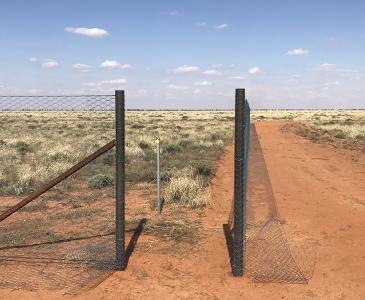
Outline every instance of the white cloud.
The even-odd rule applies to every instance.
[[[119,67],[122,69],[132,69],[135,67],[133,65],[127,64],[123,64]]]
[[[363,79],[364,73],[363,75],[360,71],[353,69],[349,69],[336,66],[338,65],[327,63],[323,63],[315,68],[315,71],[325,73],[329,75],[330,74],[334,75],[337,77],[339,76],[344,77],[353,81],[357,81],[361,80],[362,77]]]
[[[198,86],[212,86],[212,83],[208,81],[204,80],[204,81],[197,82],[193,85]]]
[[[325,86],[340,86],[340,82],[338,81],[332,81],[334,82],[329,82],[325,83]]]
[[[289,82],[294,82],[294,83],[298,82],[299,79],[303,77],[303,75],[297,74],[293,74],[289,76],[288,81]]]
[[[100,86],[103,85],[99,82],[97,83],[91,82],[87,82],[89,83],[84,83],[85,86],[92,87]]]
[[[59,67],[60,65],[56,60],[52,59],[46,59],[41,65],[42,68],[50,69]]]
[[[198,71],[199,68],[196,66],[185,65],[180,67],[179,67],[173,70],[173,73],[177,73],[175,74],[182,73],[189,73]]]
[[[73,69],[74,69],[80,72],[89,72],[91,67],[89,65],[85,64],[78,63],[73,65]]]
[[[89,28],[77,27],[79,28],[71,27],[67,27],[66,26],[65,31],[72,33],[86,36],[94,38],[100,38],[109,35],[108,31],[104,30],[106,29],[94,28]]]
[[[217,70],[211,69],[212,70],[207,70],[203,72],[204,75],[213,76],[222,75],[222,73]]]
[[[227,79],[236,80],[245,80],[246,78],[242,76],[229,76],[231,77],[227,77]]]
[[[256,66],[251,68],[248,70],[248,73],[252,75],[260,73],[262,71],[257,67]]]
[[[228,27],[228,24],[221,24],[217,26],[216,25],[216,29],[223,29]]]
[[[168,84],[168,89],[177,90],[187,90],[190,88],[186,86],[174,85],[176,84],[170,84],[169,86]]]
[[[335,64],[325,63],[322,64],[317,67],[318,72],[319,71],[332,71],[336,69],[338,67]]]
[[[198,88],[196,89],[194,89],[193,94],[193,95],[197,95],[201,94],[201,90]]]
[[[212,64],[213,68],[222,68],[223,66],[223,64],[213,64],[213,66]]]
[[[111,80],[106,80],[100,82],[103,84],[123,84],[127,83],[127,80],[125,79],[115,79]]]
[[[30,62],[38,62],[38,58],[32,57],[27,60]]]
[[[173,16],[181,16],[184,14],[176,10],[174,10],[168,13],[170,14],[168,15]]]
[[[100,67],[105,68],[119,68],[121,64],[117,61],[115,60],[107,60],[103,62],[100,65]]]
[[[116,69],[114,68],[127,69],[132,69],[133,67],[132,65],[128,64],[122,64],[119,62],[115,60],[107,60],[103,62],[100,65],[101,68]]]
[[[295,56],[302,56],[307,55],[309,54],[309,50],[301,48],[298,48],[290,50],[286,53],[286,55]]]
[[[112,80],[105,80],[98,82],[92,82],[86,83],[83,85],[90,87],[99,87],[103,85],[123,85],[127,83],[127,80],[125,79],[114,79]]]
[[[196,24],[199,26],[204,27],[208,25],[206,22],[197,22]]]

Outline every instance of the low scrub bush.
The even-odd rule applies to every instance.
[[[196,176],[197,175],[209,177],[212,176],[215,170],[215,167],[213,163],[209,161],[200,161],[195,163],[194,163],[193,167],[194,167]]]
[[[194,142],[192,139],[183,139],[179,141],[178,145],[184,148],[185,147],[192,145]]]
[[[135,124],[131,125],[131,128],[136,129],[141,129],[145,128],[145,125],[141,124]]]
[[[18,153],[22,155],[24,155],[29,152],[31,151],[31,149],[30,145],[23,141],[18,141],[15,145],[15,147]]]
[[[105,174],[98,174],[93,176],[88,179],[88,187],[94,189],[100,189],[105,187],[110,186],[113,184],[113,180],[112,176]]]
[[[57,152],[57,153],[51,155],[50,158],[53,161],[72,161],[72,157],[69,154],[61,152]]]
[[[172,154],[176,153],[181,152],[182,149],[181,148],[178,144],[172,143],[170,144],[168,144],[163,147],[163,151],[168,153]]]
[[[341,139],[345,139],[346,138],[346,134],[344,132],[340,131],[339,131],[335,133],[335,137]]]
[[[194,176],[193,169],[186,169],[181,172],[177,172],[170,180],[165,190],[165,198],[166,203],[176,203],[184,206],[193,208],[205,206],[209,203],[210,199],[210,192],[209,188],[205,188],[202,178],[198,176]]]
[[[144,141],[140,141],[139,143],[139,147],[142,149],[149,149],[150,147],[150,145],[146,142]]]

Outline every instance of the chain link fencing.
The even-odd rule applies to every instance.
[[[196,219],[185,214],[186,208],[201,208],[209,204],[210,194],[210,180],[214,173],[215,162],[223,153],[226,145],[232,141],[232,112],[206,111],[127,111],[125,118],[126,129],[125,152],[125,173],[126,187],[130,195],[127,202],[125,231],[128,236],[125,254],[128,259],[142,230],[148,241],[142,240],[135,251],[144,253],[153,251],[157,255],[163,251],[178,251],[180,242],[194,248],[200,238],[200,209],[191,210]],[[125,261],[116,261],[115,203],[117,178],[115,170],[116,151],[112,148],[81,169],[0,223],[0,270],[3,287],[37,290],[61,290],[71,294],[98,283],[115,270],[125,267]],[[116,132],[114,95],[77,96],[0,97],[0,171],[0,215],[20,201],[29,197],[40,188],[105,145],[109,145]],[[162,201],[162,220],[156,216],[156,156],[154,140],[161,137],[161,171]]]
[[[0,287],[31,289],[60,289],[72,294],[83,288],[96,285],[115,270],[115,189],[116,178],[115,169],[115,150],[111,148],[75,174],[67,178],[34,201],[0,224]],[[115,95],[91,95],[87,96],[0,96],[0,213],[5,211],[49,181],[114,139],[115,135]],[[254,124],[250,127],[250,111],[247,100],[244,121],[242,158],[243,189],[247,204],[241,208],[245,219],[242,225],[243,257],[242,266],[255,281],[273,282],[307,283],[312,273],[315,261],[314,249],[308,246],[289,246],[276,204],[260,143]],[[163,133],[167,137],[162,139],[163,183],[170,182],[174,175],[194,180],[198,178],[203,179],[202,186],[207,186],[214,161],[218,158],[225,144],[231,137],[225,134],[223,129],[216,126],[216,120],[208,120],[198,113],[193,117],[182,112],[162,112],[129,116],[130,135],[138,135],[141,129],[146,133],[137,139],[127,139],[126,148],[127,180],[135,183],[152,182],[155,177],[155,154],[151,147],[152,141]],[[140,215],[146,216],[144,207],[131,218],[125,231],[134,232],[142,225],[138,222]],[[214,118],[220,120],[222,126],[231,128],[232,117],[217,112]],[[203,147],[190,138],[195,131],[208,136]],[[218,132],[211,134],[200,124],[201,120]],[[230,229],[234,231],[234,211],[233,205],[229,223]],[[164,225],[158,223],[150,225],[145,232]],[[209,198],[209,191],[205,190],[199,201]],[[189,129],[177,139],[182,130],[182,124]],[[167,127],[159,127],[163,120]],[[194,168],[185,170],[190,163]],[[191,177],[189,171],[198,173]],[[185,203],[194,207],[195,203]],[[174,199],[173,189],[170,198]],[[179,173],[180,169],[187,173]]]
[[[234,212],[235,208],[233,201],[228,222],[230,234],[235,234],[235,226],[242,226],[243,238],[242,245],[243,271],[257,282],[307,283],[312,276],[316,259],[314,246],[305,241],[301,242],[289,243],[284,230],[284,222],[279,213],[276,202],[258,135],[254,124],[250,124],[250,108],[246,100],[244,108],[243,152],[242,158],[243,164],[242,184],[243,192],[242,197],[238,200],[243,202],[243,212],[242,225],[234,219],[238,217]],[[240,255],[231,248],[231,256]],[[234,272],[236,267],[233,263],[232,267]]]
[[[93,285],[112,272],[115,268],[115,154],[112,141],[115,136],[115,95],[90,95],[88,96],[0,96],[0,212],[3,213],[23,199],[28,197],[58,176],[73,167],[85,158],[107,144],[109,150],[98,156],[84,167],[71,175],[0,223],[0,286],[6,288],[37,290],[42,289],[53,290],[62,290],[72,294],[87,286]]]

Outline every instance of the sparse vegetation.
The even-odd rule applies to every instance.
[[[110,175],[104,174],[98,174],[93,176],[88,179],[88,187],[94,189],[100,189],[105,187],[110,186],[113,184],[113,179]]]
[[[365,134],[365,110],[267,110],[265,111],[253,111],[252,118],[257,121],[272,120],[291,120],[301,122],[302,124],[301,128],[295,127],[294,131],[299,135],[309,139],[313,142],[320,143],[327,143],[334,144],[336,139],[341,143],[344,143],[346,148],[352,148],[351,143],[361,144],[365,153],[365,139],[363,138]]]
[[[35,189],[52,178],[58,175],[86,156],[114,138],[114,112],[1,112],[0,125],[2,129],[0,133],[0,195],[23,195]],[[232,112],[147,112],[126,112],[126,180],[129,186],[144,182],[152,182],[156,180],[155,167],[156,154],[154,141],[157,137],[161,137],[161,159],[163,176],[162,180],[165,185],[175,172],[192,165],[197,161],[215,160],[223,153],[224,145],[232,141],[233,127]],[[115,151],[111,150],[98,159],[91,167],[81,171],[73,176],[75,180],[66,188],[70,192],[77,187],[79,182],[88,182],[89,177],[98,174],[113,174],[115,161]],[[30,133],[28,129],[30,125],[34,127]]]
[[[204,181],[201,177],[194,174],[194,170],[191,168],[187,168],[175,173],[171,178],[168,183],[165,190],[165,199],[166,203],[177,203],[187,207],[200,207],[205,206],[209,203],[210,199],[210,189],[204,183]]]

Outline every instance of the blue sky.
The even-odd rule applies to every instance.
[[[285,1],[228,1],[206,0],[171,1],[47,1],[1,0],[0,8],[0,94],[109,94],[115,89],[126,89],[128,107],[153,108],[233,108],[234,88],[246,88],[248,98],[254,108],[365,108],[365,1]]]

